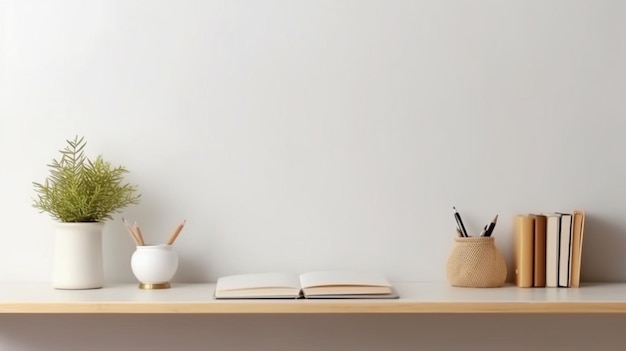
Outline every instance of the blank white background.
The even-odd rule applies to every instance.
[[[513,215],[520,213],[585,209],[588,213],[583,260],[583,280],[626,281],[625,193],[624,134],[626,127],[626,3],[619,1],[403,1],[399,0],[237,1],[69,1],[0,0],[0,223],[0,282],[45,282],[50,281],[54,222],[32,207],[32,181],[42,181],[49,174],[46,166],[75,134],[87,137],[89,154],[129,168],[127,180],[139,186],[143,203],[126,209],[107,224],[104,238],[106,281],[135,282],[128,263],[134,247],[119,218],[138,220],[149,242],[163,242],[178,222],[187,218],[187,226],[175,243],[182,262],[174,282],[213,282],[219,275],[274,270],[302,271],[331,268],[362,268],[382,271],[395,281],[445,281],[444,269],[455,228],[451,207],[457,205],[471,231],[476,233],[496,214],[500,215],[494,238],[510,263]],[[257,323],[272,323],[284,333],[302,336],[273,344],[277,350],[302,347],[297,340],[306,340],[308,317],[242,317],[242,326],[220,322],[218,317],[163,317],[176,325],[162,326],[142,316],[44,317],[34,323],[47,331],[35,342],[24,336],[36,317],[0,317],[1,350],[50,348],[63,328],[88,330],[90,324],[102,326],[105,339],[119,334],[118,324],[131,320],[160,332],[172,328],[172,337],[199,322],[211,329],[219,349],[255,349],[255,344],[218,337],[227,332],[253,336]],[[437,320],[447,325],[454,316],[383,317],[391,330],[400,330],[410,320],[420,332],[382,334],[388,344],[372,343],[376,317],[358,319],[361,327],[345,335],[333,332],[328,337],[344,349],[411,349],[420,342],[442,350],[468,346],[421,327]],[[524,328],[542,326],[546,318],[492,317],[495,334],[503,321]],[[130,350],[169,348],[168,342],[149,344],[138,340],[117,345]],[[309,322],[340,327],[351,317],[326,317]],[[587,331],[618,345],[619,334],[599,328]],[[77,339],[58,349],[106,349]],[[187,338],[190,348],[203,349],[207,341],[201,333]],[[556,345],[550,334],[542,334],[542,345]],[[475,326],[482,318],[466,316],[466,322]],[[597,325],[581,315],[581,324]],[[568,349],[585,346],[573,340]],[[617,318],[595,318],[608,323]]]

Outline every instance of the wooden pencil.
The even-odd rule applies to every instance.
[[[141,246],[144,246],[145,244],[143,237],[143,236],[139,227],[137,223],[136,221],[133,228]]]
[[[134,231],[131,227],[129,223],[123,218],[122,219],[123,223],[129,234],[137,246],[141,246],[140,242],[136,235]]]
[[[173,245],[174,242],[182,230],[186,222],[186,220],[185,220],[179,224],[171,234],[168,240],[167,245]]]

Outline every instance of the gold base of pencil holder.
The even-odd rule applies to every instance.
[[[490,237],[465,237],[461,238],[457,237],[447,262],[447,278],[450,285],[460,287],[487,288],[494,287],[498,287],[504,284],[507,274],[507,268],[505,259],[497,249],[494,242],[494,238]]]
[[[170,287],[170,283],[168,282],[164,283],[158,283],[154,284],[150,283],[139,283],[139,289],[149,290],[164,289],[169,289]]]

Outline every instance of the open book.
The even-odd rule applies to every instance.
[[[284,272],[256,273],[225,276],[218,279],[215,290],[215,299],[251,299],[274,298],[392,298],[398,297],[392,286],[383,275],[374,272],[352,271],[316,271],[299,274]]]

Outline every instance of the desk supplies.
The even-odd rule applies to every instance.
[[[481,236],[488,237],[490,237],[496,225],[498,217],[498,215],[496,215],[492,221],[491,223],[486,226],[485,225],[484,233],[481,233]]]
[[[185,220],[179,224],[171,234],[168,240],[167,245],[173,245],[173,244],[177,237],[179,235],[183,228],[186,223],[186,220]]]
[[[470,237],[463,222],[460,214],[453,205],[454,216],[457,226],[457,231],[460,237]],[[485,225],[479,236],[482,237],[490,237],[492,234],[497,222],[498,216],[497,214],[489,224]]]
[[[135,222],[134,226],[131,226],[129,222],[124,218],[122,218],[122,220],[129,234],[137,246],[141,246],[145,245],[145,243],[141,232],[136,222]]]
[[[136,221],[132,227],[129,222],[124,218],[122,218],[122,221],[129,234],[136,245],[137,246],[143,246],[147,245],[144,240],[143,235]],[[183,220],[173,231],[168,238],[166,245],[172,245],[186,224],[186,220]]]
[[[157,289],[166,289],[170,288],[170,281],[174,276],[178,267],[178,254],[171,245],[162,244],[158,245],[147,245],[137,246],[135,251],[131,257],[131,270],[139,282],[139,289],[146,289],[150,290]]]
[[[506,280],[507,272],[506,261],[496,247],[494,242],[494,238],[488,237],[455,237],[453,248],[447,260],[446,273],[447,279],[450,285],[460,287],[487,288],[502,286]]]
[[[175,240],[182,230],[187,220],[182,221],[173,231],[165,244],[147,244],[144,239],[141,231],[136,221],[132,226],[125,218],[121,218],[123,223],[136,246],[136,248],[131,257],[131,270],[139,282],[139,289],[166,289],[170,288],[170,281],[176,273],[178,266],[178,255],[172,246]]]
[[[457,225],[458,230],[460,231],[463,237],[468,237],[468,234],[466,230],[460,215],[456,208],[453,206],[454,215]]]
[[[494,240],[491,236],[497,223],[498,215],[496,215],[490,223],[485,226],[479,236],[469,236],[460,214],[453,205],[454,215],[457,226],[456,232],[457,236],[454,240],[454,245],[447,261],[446,273],[448,282],[453,286],[482,288],[491,287],[498,287],[504,284],[507,274],[507,270],[506,261],[494,244]]]

